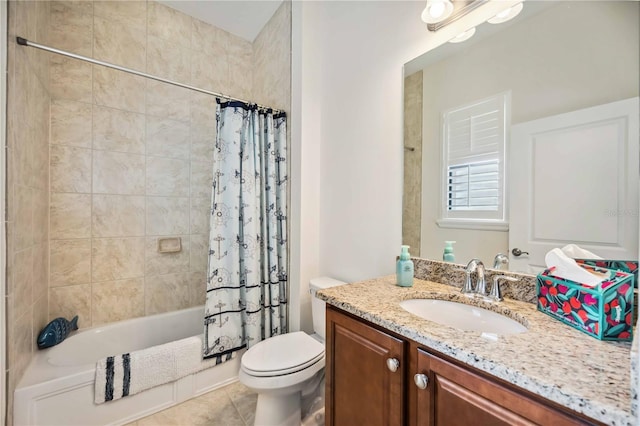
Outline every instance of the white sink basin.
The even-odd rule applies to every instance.
[[[468,331],[477,331],[483,333],[499,335],[523,333],[527,331],[527,328],[515,320],[489,310],[461,303],[443,300],[431,299],[410,299],[401,302],[400,306],[407,311],[422,318],[444,325]]]

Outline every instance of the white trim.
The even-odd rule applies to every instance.
[[[1,72],[0,85],[0,123],[0,216],[0,311],[0,354],[0,389],[2,389],[0,401],[0,420],[3,426],[6,422],[7,401],[6,364],[7,359],[6,348],[7,325],[6,306],[6,181],[6,148],[7,92],[7,32],[3,30],[0,34],[0,68]],[[7,1],[0,1],[0,20],[3,28],[8,28]]]
[[[505,221],[499,221],[488,219],[489,220],[457,219],[448,218],[446,219],[440,219],[435,222],[440,228],[461,229],[496,231],[509,231],[509,223]]]

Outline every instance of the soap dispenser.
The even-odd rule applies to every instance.
[[[414,265],[412,259],[410,261],[409,246],[405,245],[401,245],[401,253],[397,261],[396,265],[397,285],[403,287],[410,287],[413,285],[414,269]]]
[[[453,250],[453,244],[457,242],[455,241],[445,241],[445,245],[443,253],[443,261],[448,262],[455,262],[455,258]]]

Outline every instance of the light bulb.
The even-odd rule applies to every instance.
[[[429,15],[434,18],[439,18],[443,14],[445,10],[445,5],[441,2],[436,2],[431,5],[428,9],[429,11]]]
[[[438,23],[444,20],[450,16],[453,11],[453,3],[449,0],[428,0],[424,9],[421,15],[422,21],[428,24]]]

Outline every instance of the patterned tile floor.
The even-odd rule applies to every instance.
[[[238,382],[220,388],[175,406],[128,424],[125,426],[253,426],[257,395]]]

